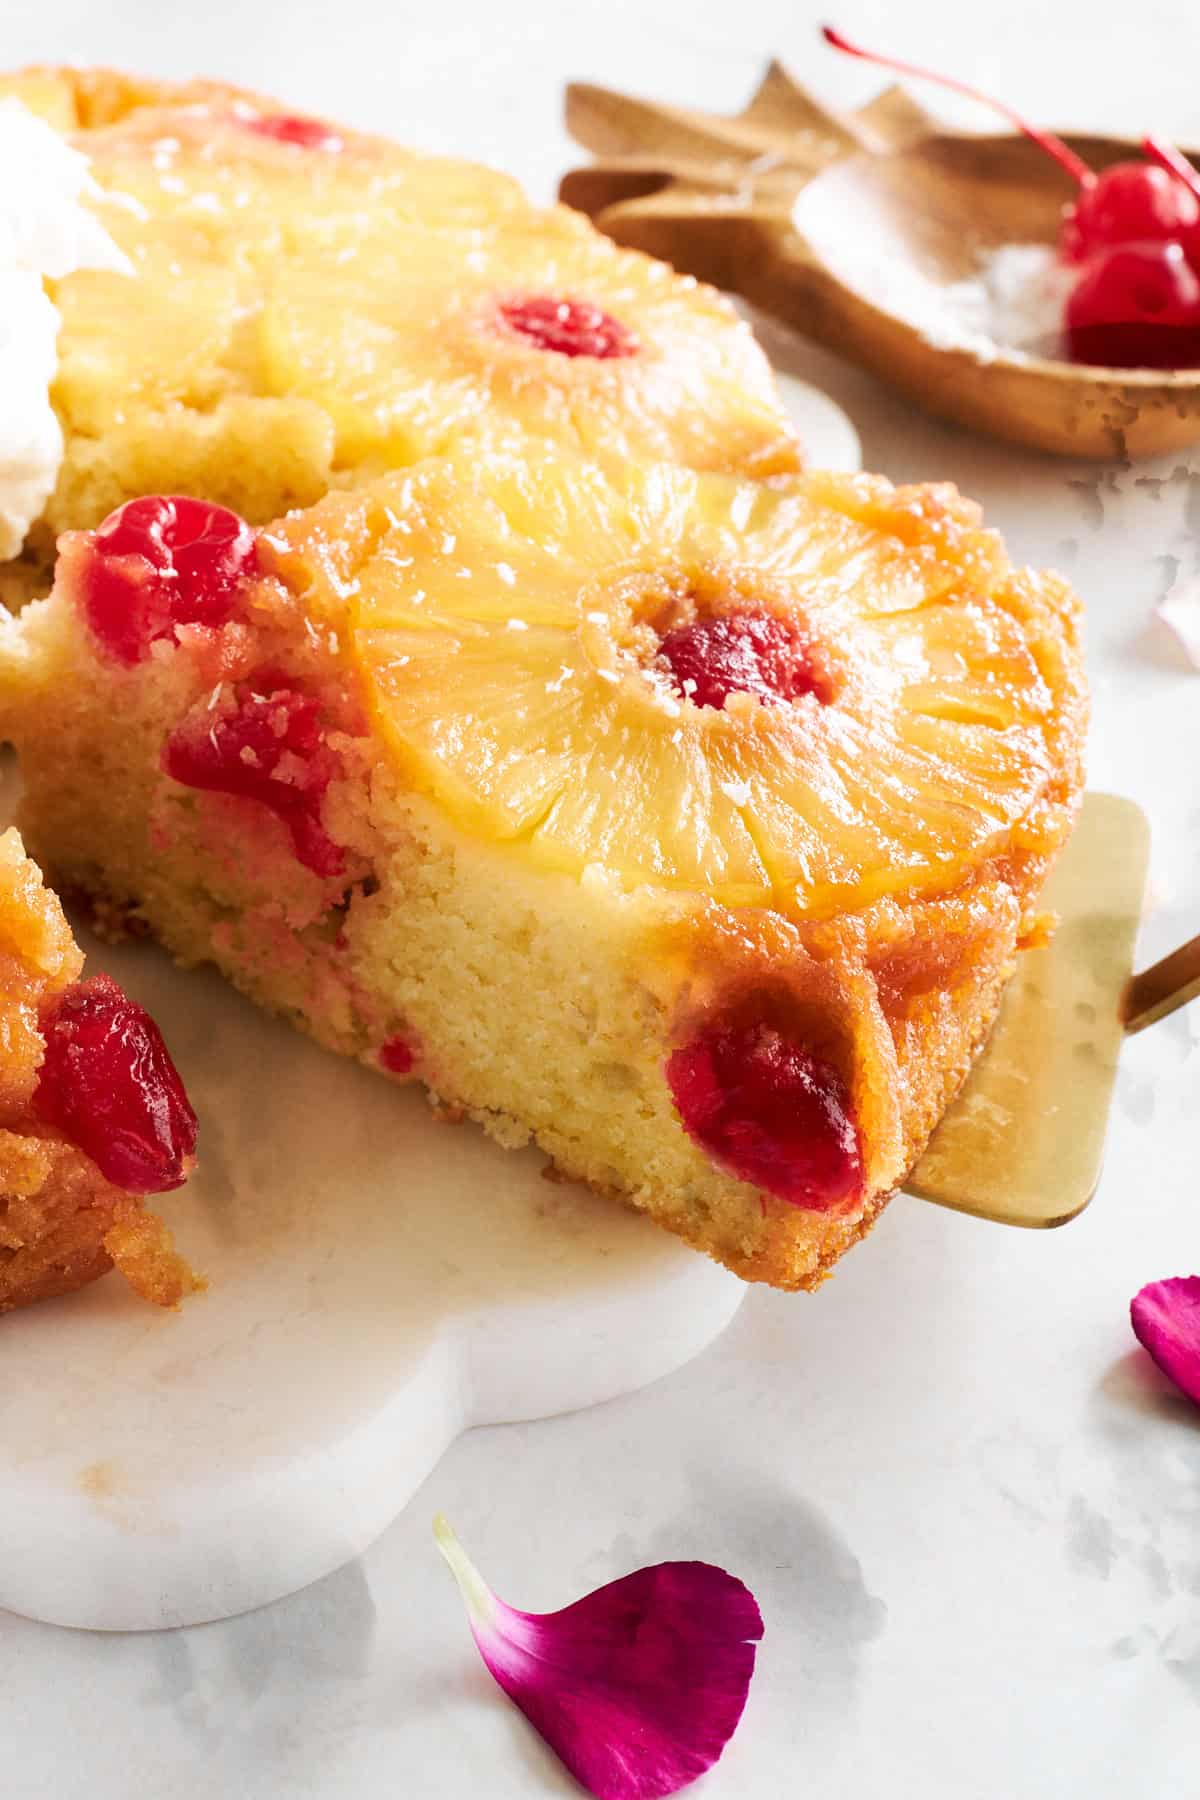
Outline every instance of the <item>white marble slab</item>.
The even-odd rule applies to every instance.
[[[186,1190],[164,1203],[180,1242],[212,1287],[172,1316],[148,1310],[118,1281],[3,1321],[0,1490],[0,1604],[55,1623],[114,1630],[197,1623],[261,1605],[326,1574],[363,1550],[391,1521],[457,1434],[471,1425],[544,1415],[614,1397],[667,1373],[708,1344],[731,1319],[743,1284],[624,1210],[541,1176],[544,1156],[501,1152],[473,1128],[439,1125],[415,1090],[401,1091],[313,1046],[236,998],[214,975],[181,974],[151,949],[95,957],[152,1009],[174,1047],[201,1120],[202,1167]]]

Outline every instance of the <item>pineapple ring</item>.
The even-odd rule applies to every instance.
[[[292,121],[265,102],[205,83],[178,90],[93,74],[34,71],[0,80],[0,88],[40,110],[90,158],[101,219],[134,268],[133,277],[89,269],[50,285],[62,318],[53,400],[66,437],[65,459],[35,541],[48,551],[50,532],[94,526],[129,497],[178,491],[231,507],[254,524],[444,449],[460,430],[496,415],[597,457],[640,456],[766,474],[799,466],[797,442],[763,353],[726,298],[642,254],[620,249],[566,207],[533,208],[512,178],[472,164],[417,154],[384,139]],[[542,317],[560,302],[593,350],[569,355],[551,328],[545,347],[512,321]]]
[[[1066,828],[1084,710],[1074,655],[1076,602],[1054,577],[1014,573],[975,509],[949,489],[896,490],[875,477],[801,476],[766,485],[660,465],[632,465],[613,475],[549,447],[471,446],[381,485],[352,586],[352,641],[381,734],[409,779],[479,837],[509,843],[539,866],[576,875],[601,864],[631,887],[648,884],[819,920],[890,897],[946,892],[992,857],[1051,849]],[[688,590],[737,612],[757,593],[763,606],[799,619],[828,675],[828,692],[777,705],[737,692],[718,710],[676,695],[646,627],[656,594],[672,605]]]

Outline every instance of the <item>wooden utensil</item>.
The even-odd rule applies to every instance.
[[[1051,356],[953,342],[953,315],[943,290],[977,271],[982,255],[1006,243],[1056,243],[1063,205],[1073,194],[1067,177],[1035,145],[1018,135],[978,136],[945,130],[902,89],[894,86],[851,116],[829,111],[774,62],[745,111],[731,118],[637,100],[585,83],[568,87],[565,118],[574,137],[603,160],[566,175],[559,193],[619,243],[645,250],[744,298],[886,380],[921,407],[966,426],[1042,450],[1102,460],[1158,454],[1200,441],[1200,371],[1118,370],[1080,366]],[[1076,135],[1065,140],[1096,170],[1140,153],[1133,142]]]
[[[1131,972],[1148,862],[1149,832],[1145,817],[1133,801],[1089,793],[1073,836],[1047,887],[1046,901],[1061,917],[1050,946],[1025,953],[1007,992],[990,1043],[904,1186],[908,1192],[956,1209],[1008,1224],[1042,1227],[1064,1223],[1086,1207],[1098,1184],[1121,1041],[1200,995],[1200,936],[1136,977]]]

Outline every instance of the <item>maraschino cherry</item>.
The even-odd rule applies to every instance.
[[[45,1009],[39,1022],[46,1046],[33,1099],[34,1112],[88,1154],[111,1183],[130,1192],[157,1193],[177,1188],[185,1179],[196,1147],[197,1119],[155,1022],[105,974],[71,985]]]
[[[79,577],[80,600],[91,631],[114,660],[132,666],[147,657],[154,641],[176,641],[178,627],[190,624],[217,628],[225,623],[234,607],[238,585],[255,573],[256,534],[239,516],[225,508],[188,497],[150,496],[127,502],[111,514],[87,540],[89,550]]]
[[[1183,157],[1164,146],[1146,144],[1155,161],[1124,160],[1096,173],[1060,137],[1029,124],[1010,107],[966,83],[898,59],[865,50],[827,26],[822,35],[834,49],[907,75],[931,81],[992,107],[1050,156],[1077,185],[1077,198],[1065,209],[1059,248],[1062,259],[1084,271],[1067,304],[1065,326],[1072,360],[1118,367],[1178,368],[1193,364],[1200,355],[1200,295],[1191,276],[1200,266],[1200,180]]]
[[[751,694],[767,704],[796,700],[810,693],[824,699],[822,684],[814,668],[809,645],[790,621],[769,613],[747,612],[694,620],[667,633],[659,647],[659,655],[670,670],[674,688],[697,706],[722,709],[730,693]]]
[[[320,120],[299,115],[267,114],[245,119],[246,128],[262,136],[303,149],[335,152],[344,148],[344,141],[340,134]]]
[[[1071,360],[1105,367],[1170,369],[1200,366],[1200,283],[1179,242],[1136,242],[1113,247],[1089,263],[1066,301],[1065,324]]]
[[[270,671],[236,687],[231,703],[212,709],[206,701],[193,710],[168,737],[163,754],[163,768],[171,778],[188,787],[253,800],[275,814],[287,828],[298,862],[323,879],[342,873],[345,852],[328,836],[321,819],[324,795],[337,770],[336,758],[327,745],[318,702]]]
[[[1081,263],[1110,246],[1176,242],[1200,222],[1200,203],[1173,174],[1149,162],[1120,161],[1082,183],[1077,199],[1065,212],[1060,249],[1066,261]]]
[[[1200,171],[1176,148],[1151,135],[1143,139],[1143,149],[1146,155],[1165,172],[1174,176],[1192,195],[1196,203],[1196,218],[1194,223],[1179,230],[1179,240],[1193,269],[1200,275]]]
[[[856,1203],[863,1190],[863,1169],[859,1135],[846,1083],[831,1064],[762,1022],[739,1025],[716,1023],[673,1051],[666,1063],[666,1079],[684,1129],[720,1165],[786,1203],[815,1212],[835,1211]]]
[[[639,348],[637,339],[627,326],[593,303],[547,295],[532,295],[505,300],[499,307],[500,317],[510,331],[537,349],[573,358],[580,357],[607,360],[632,356]]]

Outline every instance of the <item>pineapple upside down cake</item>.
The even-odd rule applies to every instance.
[[[174,1250],[164,1224],[144,1207],[143,1196],[179,1187],[193,1162],[197,1120],[155,1023],[104,974],[80,980],[83,961],[55,895],[45,888],[15,829],[0,834],[0,1174],[0,1312],[75,1290],[117,1266],[137,1293],[168,1307],[200,1285]]]
[[[126,498],[173,491],[222,503],[259,523],[442,449],[459,430],[495,414],[598,457],[641,456],[766,475],[799,467],[799,449],[764,355],[726,298],[644,255],[619,249],[566,207],[534,208],[511,177],[472,164],[415,153],[386,140],[284,113],[277,104],[207,82],[175,87],[97,71],[32,70],[0,79],[0,96],[34,111],[89,161],[88,206],[115,246],[111,267],[75,267],[46,285],[62,319],[51,399],[63,437],[61,460],[30,526],[22,570],[43,592],[57,532],[96,525]]]
[[[500,429],[257,530],[223,508],[184,498],[141,498],[62,544],[55,590],[8,627],[0,648],[0,727],[19,747],[25,783],[22,824],[35,851],[68,881],[148,926],[182,962],[214,961],[248,994],[394,1080],[419,1079],[439,1106],[514,1146],[536,1141],[561,1173],[628,1201],[745,1278],[810,1288],[866,1229],[917,1157],[987,1034],[1018,951],[1043,931],[1038,895],[1079,801],[1085,708],[1076,600],[1058,577],[1014,568],[974,507],[948,486],[894,488],[879,478],[792,473],[766,482],[659,461],[594,462],[559,444]]]

